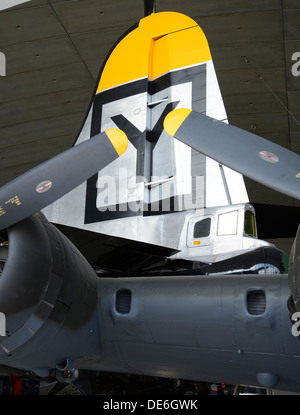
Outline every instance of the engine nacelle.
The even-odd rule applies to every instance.
[[[0,336],[0,365],[35,371],[46,375],[48,370],[56,367],[67,359],[75,364],[86,356],[93,357],[92,347],[99,342],[94,338],[99,335],[96,312],[97,302],[97,275],[85,259],[64,235],[45,219],[42,214],[32,216],[8,229],[8,248],[7,257],[5,262],[5,250],[0,257],[5,263],[3,271],[0,277],[0,312],[4,313],[6,326],[6,336]]]
[[[299,320],[300,314],[300,226],[299,226],[295,239],[293,243],[290,255],[289,270],[288,275],[289,273],[289,284],[292,296],[289,298],[288,305],[289,310],[292,322],[294,323]]]

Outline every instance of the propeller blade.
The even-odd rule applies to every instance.
[[[116,159],[126,151],[128,143],[127,135],[121,130],[112,128],[89,139],[80,144],[73,147],[47,161],[32,169],[0,188],[0,229],[6,228],[22,220],[45,207],[75,188]]]
[[[174,110],[167,115],[164,121],[164,128],[168,134],[224,165],[260,183],[289,196],[300,199],[300,156],[278,145],[263,138],[238,128],[215,119],[191,110],[182,108]]]

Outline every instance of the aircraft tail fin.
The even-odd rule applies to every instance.
[[[76,141],[76,145],[109,128],[121,128],[129,139],[128,149],[120,158],[103,169],[78,188],[45,210],[46,216],[53,222],[98,232],[108,232],[115,227],[115,219],[135,218],[134,228],[141,224],[141,218],[150,217],[177,211],[248,202],[248,198],[242,176],[176,140],[170,138],[163,128],[163,119],[174,108],[189,108],[223,121],[227,118],[210,51],[206,37],[195,21],[181,13],[163,12],[149,15],[127,31],[112,50],[102,68],[91,105],[82,129]],[[133,221],[130,229],[125,231],[123,226],[118,227],[121,236],[128,236],[132,231]]]

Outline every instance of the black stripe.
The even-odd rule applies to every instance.
[[[192,103],[193,109],[199,112],[205,113],[206,109],[206,64],[201,64],[195,66],[170,72],[154,80],[150,80],[146,78],[141,79],[103,91],[95,96],[94,103],[91,126],[91,136],[98,134],[101,129],[102,109],[105,104],[131,96],[147,92],[152,95],[170,87],[184,83],[192,82]],[[146,139],[152,143],[152,150],[157,142],[163,129],[163,120],[167,112],[175,108],[178,102],[169,103],[152,131],[145,131],[142,133],[121,114],[111,117],[117,126],[125,131],[129,140],[137,150],[137,157],[136,176],[144,176],[145,162],[145,143]],[[117,206],[117,211],[109,211],[101,212],[96,208],[97,193],[96,182],[97,184],[98,174],[88,180],[87,185],[85,217],[85,223],[90,223],[140,215],[152,215],[166,213],[170,213],[176,211],[174,201],[174,197],[170,199],[170,211],[166,212],[163,209],[153,210],[150,205],[146,211],[133,212],[130,210],[120,212]]]

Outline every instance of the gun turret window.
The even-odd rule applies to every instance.
[[[253,237],[257,237],[256,227],[255,214],[250,210],[246,210],[245,213],[244,229],[244,233],[248,236]]]
[[[196,238],[200,238],[209,236],[210,232],[211,223],[211,219],[210,218],[206,218],[206,219],[196,222],[196,224],[194,226],[194,230],[193,237]]]

